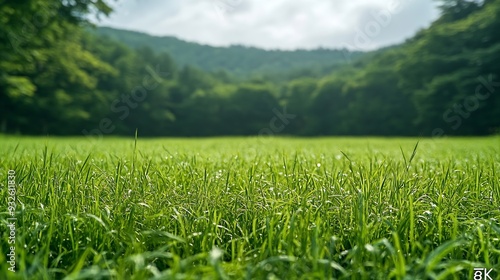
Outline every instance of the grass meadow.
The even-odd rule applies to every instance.
[[[491,278],[500,280],[500,137],[423,139],[411,138],[232,138],[174,139],[108,138],[101,140],[88,140],[81,138],[39,138],[0,136],[0,249],[0,279],[474,279],[474,268],[489,268]],[[15,173],[15,205],[11,204],[15,219],[15,231],[10,226],[8,177]],[[11,245],[15,247],[15,272],[10,272],[9,254]],[[13,231],[15,243],[9,243]]]

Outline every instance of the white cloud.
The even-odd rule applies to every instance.
[[[109,18],[103,21],[101,25],[140,31],[155,35],[175,36],[190,41],[219,46],[225,46],[233,44],[240,44],[272,49],[316,48],[320,47],[337,48],[347,46],[357,49],[371,49],[400,42],[414,34],[417,30],[427,25],[437,17],[438,13],[432,0],[292,0],[172,0],[168,1],[158,0],[123,0],[117,4],[115,13]],[[375,15],[386,12],[394,1],[401,4],[400,11],[390,13],[390,18],[387,23],[378,19]],[[363,35],[367,39],[365,43],[361,43]]]

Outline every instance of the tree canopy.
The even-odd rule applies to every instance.
[[[107,134],[130,135],[137,129],[146,136],[191,136],[275,134],[298,135],[477,135],[498,133],[500,128],[500,32],[500,0],[477,1],[455,0],[441,1],[441,16],[430,27],[420,31],[403,44],[366,54],[358,53],[353,63],[342,62],[342,50],[298,51],[294,52],[266,51],[246,47],[217,48],[111,29],[94,29],[87,19],[89,14],[106,15],[112,11],[107,1],[43,1],[39,0],[19,1],[2,0],[0,8],[0,132],[7,133],[65,135],[102,135]],[[140,44],[138,38],[149,38]]]

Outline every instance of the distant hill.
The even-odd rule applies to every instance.
[[[344,49],[336,50],[327,49],[305,50],[286,51],[282,50],[267,50],[251,47],[239,46],[239,45],[227,47],[215,47],[191,42],[187,42],[170,36],[158,37],[139,32],[122,30],[105,27],[99,27],[94,30],[95,33],[107,36],[121,42],[130,47],[135,48],[146,46],[150,47],[154,52],[168,52],[180,66],[191,65],[207,71],[225,70],[237,76],[246,75],[256,73],[268,73],[289,72],[309,68],[324,69],[346,64],[351,60],[358,58],[364,52],[350,52]]]

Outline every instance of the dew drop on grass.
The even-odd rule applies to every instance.
[[[213,247],[211,251],[209,253],[209,257],[212,262],[215,262],[219,260],[223,255],[223,251],[220,249],[216,247]]]

